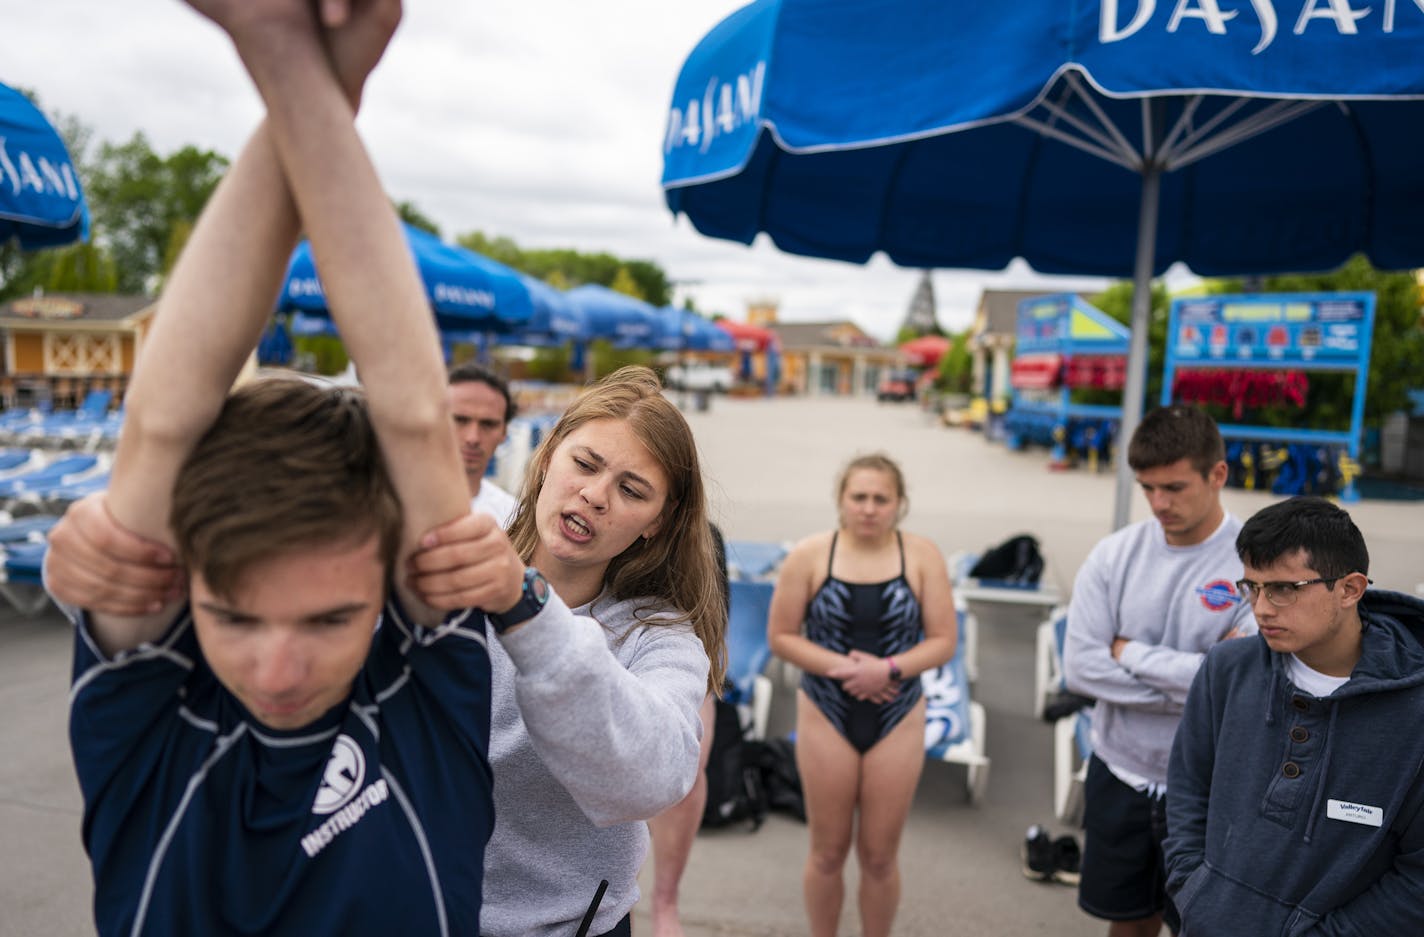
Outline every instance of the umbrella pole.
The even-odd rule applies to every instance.
[[[1135,482],[1134,474],[1127,461],[1128,444],[1142,417],[1148,361],[1148,335],[1150,323],[1152,275],[1160,202],[1161,167],[1150,161],[1143,168],[1137,250],[1135,262],[1130,344],[1120,426],[1116,449],[1117,471],[1112,529],[1120,529],[1128,524],[1130,515],[1130,501]]]

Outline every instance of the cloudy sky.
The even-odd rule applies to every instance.
[[[747,299],[777,298],[784,321],[850,318],[881,339],[894,336],[918,281],[918,272],[898,269],[879,256],[865,267],[782,255],[766,242],[749,247],[705,238],[668,212],[660,194],[661,140],[676,71],[698,40],[743,0],[407,0],[403,26],[368,88],[359,124],[392,198],[411,201],[440,225],[446,238],[471,230],[512,237],[525,247],[568,247],[654,260],[699,308],[742,319]],[[6,26],[0,34],[0,82],[37,91],[44,109],[77,116],[95,129],[95,140],[122,142],[141,130],[163,154],[189,143],[233,156],[260,115],[260,104],[224,35],[177,0],[0,0]],[[984,287],[1095,289],[1104,281],[1039,277],[1018,263],[1005,272],[938,271],[933,275],[942,326],[963,327]]]

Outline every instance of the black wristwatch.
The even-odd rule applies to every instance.
[[[497,632],[502,633],[512,626],[524,623],[539,613],[547,603],[550,593],[548,582],[537,569],[530,567],[524,573],[521,597],[514,606],[500,614],[487,613],[486,617]]]

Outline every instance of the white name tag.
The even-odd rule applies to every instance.
[[[1381,808],[1377,807],[1330,799],[1327,803],[1327,818],[1374,827],[1382,827],[1383,813]]]

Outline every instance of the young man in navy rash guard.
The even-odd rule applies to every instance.
[[[85,805],[83,836],[94,870],[96,927],[101,934],[228,934],[361,935],[478,933],[484,849],[493,824],[489,765],[490,673],[482,616],[464,610],[442,617],[417,604],[393,572],[423,532],[470,511],[453,435],[439,346],[426,300],[390,205],[353,126],[354,104],[400,18],[400,0],[325,0],[319,16],[309,0],[190,0],[230,35],[269,112],[210,200],[167,283],[127,397],[127,415],[109,490],[56,529],[53,547],[79,556],[79,573],[55,569],[51,587],[60,599],[82,580],[105,581],[114,572],[76,531],[86,513],[106,509],[125,532],[175,552],[189,598],[127,616],[78,612],[70,736]],[[312,241],[335,319],[368,393],[266,379],[227,393],[269,318],[288,256],[302,227]]]

